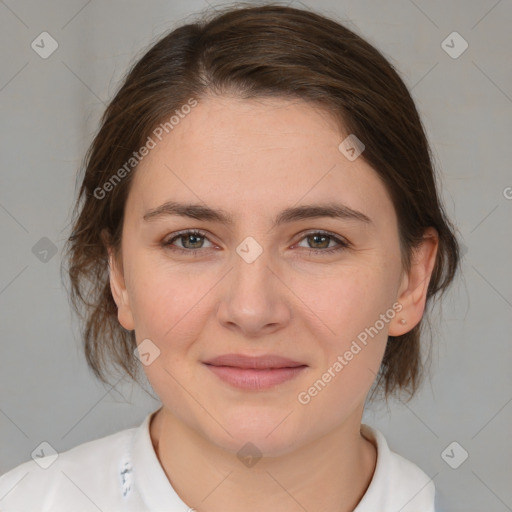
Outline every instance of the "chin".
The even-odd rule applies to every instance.
[[[226,428],[209,433],[205,433],[209,440],[222,449],[238,455],[245,445],[247,450],[251,449],[248,443],[255,446],[264,456],[275,457],[286,454],[296,448],[304,434],[303,428],[283,420],[287,414],[265,415],[258,416],[255,412],[251,414],[234,415],[229,420],[224,417],[220,424]]]

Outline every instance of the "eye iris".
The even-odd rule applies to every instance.
[[[198,240],[199,240],[203,237],[201,235],[191,234],[187,234],[181,236],[182,241],[187,239],[192,240],[192,245],[195,245],[195,243],[199,243]],[[183,245],[188,248],[195,249],[200,247],[189,247],[185,242]]]
[[[323,239],[324,243],[327,241],[327,245],[322,245],[321,249],[322,248],[328,247],[330,237],[326,235],[317,234],[313,235],[308,236],[308,239]],[[315,241],[314,243],[316,243]]]

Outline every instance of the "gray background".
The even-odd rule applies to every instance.
[[[374,406],[365,413],[364,421],[382,430],[392,449],[417,463],[435,482],[442,511],[512,511],[511,429],[512,411],[511,333],[512,321],[512,225],[512,145],[510,141],[512,122],[512,6],[510,0],[468,1],[321,1],[302,4],[345,22],[383,52],[398,69],[413,94],[429,136],[442,177],[442,192],[448,215],[455,221],[464,244],[463,276],[450,291],[442,309],[435,309],[431,376],[413,402]],[[208,7],[206,1],[26,1],[0,0],[0,31],[2,62],[0,74],[1,132],[0,214],[1,244],[0,286],[1,344],[0,371],[0,474],[26,460],[43,439],[62,452],[77,444],[140,424],[146,414],[160,406],[146,391],[124,379],[111,389],[95,381],[82,356],[76,321],[72,318],[59,272],[61,254],[75,192],[76,173],[103,111],[129,64],[158,36],[190,19],[191,15]],[[30,46],[42,31],[48,31],[60,46],[48,59],[42,59]],[[456,30],[470,45],[458,58],[451,58],[441,45]],[[450,454],[455,462],[466,449],[470,457],[455,470],[440,455],[453,440],[460,444]],[[59,252],[43,256],[37,243],[46,236]]]

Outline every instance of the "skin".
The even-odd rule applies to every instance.
[[[401,336],[421,320],[438,244],[436,230],[428,229],[408,275],[402,272],[396,215],[389,195],[375,172],[361,157],[351,162],[337,148],[345,137],[328,114],[302,101],[283,99],[242,100],[232,97],[206,97],[143,159],[136,172],[127,201],[122,237],[122,251],[117,256],[110,250],[111,286],[122,327],[136,332],[137,343],[149,338],[161,353],[144,371],[163,404],[150,423],[151,438],[162,467],[182,501],[199,511],[353,511],[369,486],[376,464],[376,447],[359,433],[364,403],[380,366],[388,335]],[[239,390],[220,380],[201,362],[231,352],[255,355],[274,353],[309,365],[298,377],[266,390]],[[347,350],[359,333],[376,322],[397,300],[403,308],[306,406],[297,400],[298,392],[307,390]],[[369,216],[373,223],[325,217],[295,221],[271,229],[271,221],[282,209],[299,204],[323,204],[329,201],[340,202]],[[233,216],[234,225],[169,215],[144,221],[144,213],[171,199],[222,209]],[[248,235],[256,239],[264,252],[250,265],[235,250]],[[161,244],[185,228],[205,230],[206,238],[181,237],[174,240],[173,247],[198,251],[196,256],[178,253]],[[243,465],[235,454],[250,440],[264,456],[252,467]],[[317,230],[326,230],[351,243],[350,247],[324,256],[320,251],[337,246],[336,240],[310,237]]]

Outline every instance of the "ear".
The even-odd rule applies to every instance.
[[[134,322],[124,278],[123,272],[122,261],[118,261],[118,257],[116,257],[112,248],[108,245],[108,255],[109,275],[111,292],[118,309],[118,319],[121,325],[127,330],[135,330]]]
[[[424,312],[428,287],[435,264],[439,241],[438,232],[432,227],[425,230],[421,244],[414,250],[412,259],[410,272],[403,276],[399,290],[397,300],[403,307],[390,323],[388,334],[392,336],[399,336],[405,334],[420,322]],[[401,318],[405,320],[405,324],[400,323]]]

